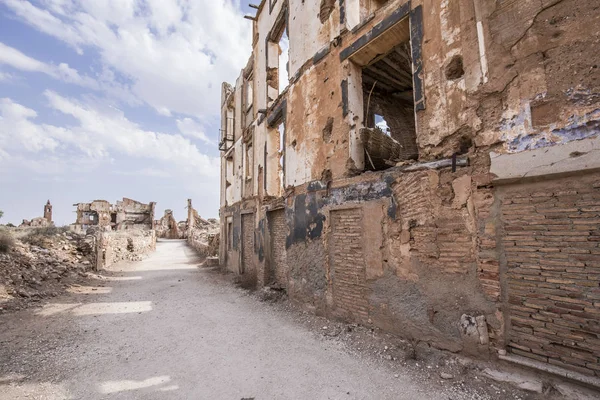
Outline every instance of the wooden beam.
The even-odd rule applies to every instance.
[[[249,15],[245,15],[244,18],[247,19],[254,21],[258,20],[256,18],[256,17],[251,16]]]
[[[412,85],[412,73],[402,68],[402,66],[391,59],[386,57],[376,64],[372,66],[380,69],[389,67],[393,69],[396,73],[404,78],[408,82]]]
[[[250,7],[258,10],[259,9],[259,5],[251,4],[247,5]]]
[[[404,90],[408,89],[413,85],[407,83],[403,81],[399,80],[385,71],[380,69],[373,66],[371,66],[365,69],[371,76],[377,79],[385,80],[393,83],[393,87],[398,90]]]
[[[398,90],[395,83],[390,81],[383,77],[374,74],[370,74],[366,69],[363,73],[363,81],[364,85],[370,89],[375,81],[377,82],[376,91],[381,92],[390,93]]]

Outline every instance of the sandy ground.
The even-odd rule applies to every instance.
[[[181,241],[159,242],[156,252],[143,262],[121,264],[113,271],[86,286],[77,287],[67,296],[54,299],[40,308],[0,316],[0,400],[31,399],[377,399],[461,399],[488,398],[468,391],[450,394],[439,386],[425,384],[410,373],[399,373],[348,351],[336,341],[325,340],[296,319],[293,313],[286,313],[256,299],[245,291],[227,283],[215,272],[198,267],[200,259]]]

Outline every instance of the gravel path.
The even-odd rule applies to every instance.
[[[280,312],[226,282],[215,272],[198,267],[199,261],[183,241],[159,242],[156,253],[144,261],[119,265],[116,270],[63,298],[57,298],[41,308],[0,316],[0,400],[33,399],[373,399],[449,399],[448,395],[431,386],[421,384],[408,376],[398,375],[364,358],[351,355],[331,341],[324,341],[294,319],[293,315]]]

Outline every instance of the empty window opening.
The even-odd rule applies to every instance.
[[[289,84],[289,39],[287,33],[287,29],[285,29],[279,42],[279,55],[278,70],[279,80],[278,84],[279,90],[279,94],[281,94]]]
[[[228,221],[227,226],[227,248],[230,252],[232,250],[233,236],[233,225],[232,221]]]
[[[234,161],[233,152],[226,158],[226,162],[225,169],[226,167],[225,176],[225,200],[227,206],[233,203],[233,188],[232,183],[235,177],[234,174]]]
[[[230,148],[233,143],[234,139],[234,117],[235,109],[231,107],[227,107],[226,114],[222,116],[220,133],[219,151],[226,151]]]
[[[283,122],[278,125],[279,137],[279,175],[281,187],[283,189],[285,189],[285,123]]]
[[[416,136],[413,91],[412,66],[411,52],[409,43],[405,42],[395,47],[383,57],[378,57],[362,69],[364,116],[364,127],[361,131],[361,137],[365,150],[365,170],[382,170],[394,166],[397,162],[418,158],[418,151]]]
[[[250,70],[249,74],[244,76],[243,95],[243,108],[244,128],[247,128],[252,122],[254,117],[253,104],[254,92],[253,94],[254,80],[252,70]]]
[[[111,216],[111,223],[116,224],[117,222],[117,213],[112,213]]]
[[[277,17],[272,29],[268,35],[267,48],[267,104],[269,108],[279,96],[287,87],[289,83],[288,63],[289,59],[289,40],[287,32],[287,19],[288,15],[287,8],[284,2],[284,6]]]
[[[245,111],[247,112],[253,104],[253,79],[254,78],[250,77],[245,81]]]
[[[84,221],[85,221],[83,225],[98,225],[99,223],[99,216],[97,212],[93,211],[89,212],[84,213]]]
[[[251,180],[253,176],[254,158],[253,148],[252,143],[248,143],[246,147],[246,168],[245,172],[246,180]]]

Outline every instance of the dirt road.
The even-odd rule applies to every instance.
[[[235,399],[448,399],[448,395],[405,376],[395,374],[360,357],[352,356],[334,343],[322,340],[288,315],[258,301],[244,291],[226,283],[215,273],[198,267],[198,259],[182,241],[159,242],[157,252],[144,261],[122,265],[92,286],[75,288],[76,293],[51,301],[41,308],[0,316],[0,399]]]

